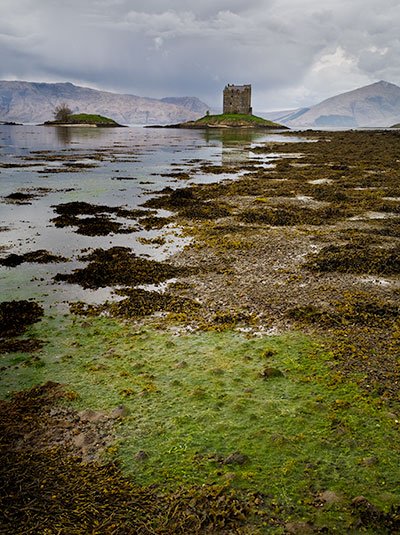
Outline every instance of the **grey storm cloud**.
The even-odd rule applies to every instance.
[[[262,110],[293,107],[311,104],[332,95],[383,79],[400,85],[400,2],[396,0],[246,0],[203,0],[197,3],[180,0],[66,0],[0,0],[0,79],[16,79],[34,81],[67,81],[96,88],[153,97],[194,95],[201,98],[216,108],[220,105],[222,89],[226,83],[251,83],[253,87],[253,102],[255,109]]]

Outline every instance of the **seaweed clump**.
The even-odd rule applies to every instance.
[[[13,202],[17,204],[31,204],[31,200],[35,198],[35,195],[30,193],[16,192],[14,192],[4,197],[4,199],[8,202]]]
[[[29,339],[6,340],[2,341],[0,339],[0,354],[12,353],[17,352],[28,353],[35,352],[39,350],[43,347],[44,343],[43,341],[38,339],[31,338]]]
[[[150,199],[143,206],[155,208],[161,208],[174,211],[181,217],[195,219],[214,219],[227,216],[231,214],[231,209],[224,203],[209,200],[205,202],[195,196],[194,191],[190,188],[179,188],[174,190],[168,187],[160,192],[162,196]]]
[[[400,247],[384,248],[372,247],[367,245],[350,243],[343,245],[329,245],[317,253],[309,254],[305,267],[313,271],[319,271],[324,272],[331,271],[335,271],[347,273],[364,273],[368,274],[372,273],[389,275],[400,273]]]
[[[141,284],[154,283],[159,283],[188,271],[183,268],[178,268],[164,262],[159,262],[138,257],[128,248],[122,247],[113,247],[107,250],[97,249],[88,255],[80,258],[83,260],[88,260],[89,264],[84,268],[76,269],[72,274],[57,274],[53,279],[57,281],[64,281],[79,284],[84,288],[96,289],[109,286],[118,285],[133,286]]]
[[[37,303],[25,300],[17,301],[0,302],[0,336],[15,336],[24,332],[28,326],[40,320],[44,313],[43,307],[38,304]]]
[[[104,205],[96,205],[81,201],[75,201],[73,202],[59,204],[55,208],[58,216],[52,219],[56,227],[61,228],[69,226],[77,227],[76,233],[89,236],[104,236],[113,233],[130,233],[135,231],[135,228],[125,228],[122,223],[111,220],[109,213],[124,217],[131,217],[133,214],[128,210],[118,207],[111,207]],[[90,217],[80,217],[82,216],[92,216]]]
[[[251,511],[250,505],[238,498],[236,492],[217,485],[205,485],[165,496],[159,495],[155,489],[136,486],[131,478],[123,476],[117,464],[111,463],[103,465],[81,463],[79,459],[67,457],[59,449],[37,452],[9,452],[4,456],[0,474],[3,492],[3,518],[0,524],[3,535],[15,535],[15,525],[26,532],[47,533],[68,533],[72,535],[85,535],[89,533],[107,535],[126,535],[130,533],[145,535],[160,533],[165,535],[206,534],[222,534],[237,533]]]
[[[65,262],[68,260],[61,256],[57,256],[52,254],[45,250],[39,250],[26,253],[22,255],[15,254],[11,254],[4,258],[0,260],[0,265],[11,267],[15,267],[25,262],[30,263],[46,263]]]
[[[86,218],[80,218],[72,216],[60,216],[52,220],[55,224],[56,227],[77,226],[75,233],[88,236],[105,236],[111,233],[130,233],[136,230],[133,228],[123,228],[122,224],[118,222],[110,220],[110,218],[105,216],[98,216]]]
[[[293,307],[286,312],[286,316],[301,323],[309,324],[340,325],[344,326],[359,325],[373,325],[383,327],[388,327],[400,319],[400,307],[394,304],[383,301],[363,292],[350,293],[346,292],[342,301],[332,301],[329,311],[326,309],[322,310],[314,305],[308,305]]]
[[[162,311],[188,315],[194,312],[200,307],[199,303],[189,299],[175,296],[168,293],[162,293],[140,289],[124,289],[116,292],[122,295],[127,295],[125,299],[114,303],[95,306],[96,305],[87,305],[81,302],[71,304],[70,308],[73,313],[84,315],[97,315],[105,311],[114,317],[131,318],[143,317]]]
[[[381,511],[373,504],[363,496],[359,496],[352,500],[352,513],[357,519],[356,526],[364,531],[369,528],[373,530],[376,533],[380,533],[384,530],[385,533],[392,534],[400,533],[400,505],[392,505],[388,511]]]
[[[319,308],[313,305],[298,306],[290,309],[286,312],[286,316],[295,321],[300,326],[311,325],[313,329],[319,329],[325,333],[328,327],[327,345],[321,348],[324,355],[328,355],[330,360],[334,365],[340,371],[332,376],[332,386],[345,374],[354,377],[354,372],[359,375],[358,383],[366,389],[383,398],[397,400],[399,395],[400,375],[400,368],[397,357],[399,351],[400,329],[400,307],[395,303],[378,298],[365,292],[344,292],[342,300],[330,302],[328,307]]]
[[[246,223],[268,224],[274,226],[291,226],[304,224],[305,225],[320,225],[332,223],[343,217],[345,213],[341,208],[330,206],[316,209],[312,209],[293,207],[282,207],[284,206],[271,209],[249,209],[244,211],[239,215],[239,219]]]

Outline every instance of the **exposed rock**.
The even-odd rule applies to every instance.
[[[370,513],[375,513],[377,510],[375,506],[365,497],[364,498],[363,494],[352,499],[351,504],[354,508],[359,509],[366,511]]]
[[[149,456],[147,452],[143,450],[139,450],[135,455],[134,458],[136,460],[142,461],[148,458],[148,456]]]
[[[234,452],[234,453],[228,456],[223,462],[224,465],[231,464],[237,464],[241,465],[247,462],[248,460],[248,456],[243,454],[239,452]]]
[[[80,419],[85,422],[97,423],[102,421],[106,419],[107,417],[105,412],[103,411],[95,411],[91,409],[85,409],[79,413]]]
[[[181,361],[175,364],[175,368],[182,368],[187,367],[187,362],[185,361]]]
[[[235,479],[237,477],[235,473],[233,472],[228,472],[223,475],[223,479],[229,481]]]
[[[377,457],[367,457],[363,459],[362,460],[360,464],[363,466],[371,466],[377,464],[378,460]]]
[[[260,377],[265,378],[282,377],[283,375],[282,371],[276,368],[270,367],[265,367],[263,371],[259,373]]]
[[[326,505],[331,505],[339,502],[343,499],[341,497],[337,495],[334,491],[327,490],[322,493],[320,497]]]
[[[127,407],[123,405],[119,405],[119,406],[115,408],[110,411],[110,417],[116,419],[120,418],[124,418],[128,416],[130,412],[128,408]]]
[[[97,441],[98,437],[96,433],[92,431],[86,431],[88,432],[83,432],[73,437],[72,441],[75,447],[79,448],[83,450],[95,443]]]
[[[308,523],[304,522],[292,522],[285,524],[285,531],[293,535],[308,535],[313,533],[313,529],[312,528]]]

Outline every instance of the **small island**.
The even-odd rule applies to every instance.
[[[57,106],[54,111],[54,121],[46,121],[42,126],[59,126],[68,127],[72,126],[85,127],[123,127],[112,119],[96,114],[87,114],[85,113],[73,114],[67,104],[63,103]]]
[[[167,128],[191,128],[195,129],[214,128],[241,128],[264,129],[288,129],[288,127],[282,125],[253,115],[251,103],[251,85],[235,85],[229,84],[224,88],[223,95],[223,114],[210,115],[208,111],[205,117],[192,121],[164,126]]]
[[[19,123],[11,121],[0,121],[0,125],[5,126],[22,126],[22,123]]]
[[[82,113],[70,115],[64,120],[45,121],[44,126],[62,126],[67,127],[74,126],[97,127],[119,127],[123,126],[111,119],[100,115],[94,114],[89,114]]]
[[[223,113],[218,115],[207,115],[197,120],[178,124],[176,125],[172,125],[169,127],[182,128],[251,128],[274,129],[287,129],[287,127],[262,118],[254,115],[240,113],[234,114]]]
[[[400,123],[398,123],[393,125],[392,124],[391,128],[400,128]]]

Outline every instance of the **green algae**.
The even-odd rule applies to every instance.
[[[19,393],[9,402],[0,401],[0,450],[2,454],[0,477],[2,492],[2,512],[0,516],[0,527],[3,534],[20,532],[86,534],[116,534],[139,533],[145,535],[156,533],[170,534],[201,533],[241,533],[240,527],[253,511],[254,499],[239,494],[223,485],[206,485],[179,490],[167,493],[156,487],[144,487],[137,485],[133,478],[123,475],[117,463],[109,462],[101,465],[94,463],[82,463],[80,458],[69,455],[62,447],[38,450],[31,446],[27,449],[16,448],[19,438],[30,432],[30,437],[44,427],[48,430],[53,424],[51,412],[55,404],[68,396],[57,383],[48,382],[43,385]]]
[[[300,333],[266,338],[252,338],[227,330],[175,336],[161,332],[156,328],[120,324],[111,319],[92,317],[83,320],[66,318],[46,318],[31,328],[30,333],[43,338],[50,331],[53,335],[41,352],[42,366],[5,369],[2,392],[42,383],[49,379],[66,383],[78,396],[70,402],[78,409],[90,407],[108,410],[123,403],[131,414],[116,427],[116,442],[109,452],[122,460],[124,473],[134,473],[138,485],[161,485],[163,489],[187,488],[211,483],[221,485],[227,483],[239,493],[256,491],[263,496],[263,511],[276,522],[267,524],[259,533],[279,533],[279,526],[290,518],[306,518],[318,528],[327,525],[338,532],[357,533],[358,513],[350,508],[351,499],[362,494],[386,514],[399,500],[395,481],[398,451],[397,425],[389,413],[392,409],[379,397],[363,393],[356,381],[357,375],[345,379],[328,365],[332,357],[329,351]],[[328,489],[343,497],[343,503],[332,509],[319,507],[319,495]],[[230,464],[221,462],[237,452],[249,458],[245,464]],[[267,363],[269,368],[279,369],[284,375],[264,380],[261,376]],[[380,460],[372,466],[362,466],[363,460],[373,456]],[[142,461],[135,457],[138,451],[147,451],[147,457]],[[11,356],[4,355],[3,363],[11,362]],[[382,526],[375,533],[387,533]]]

